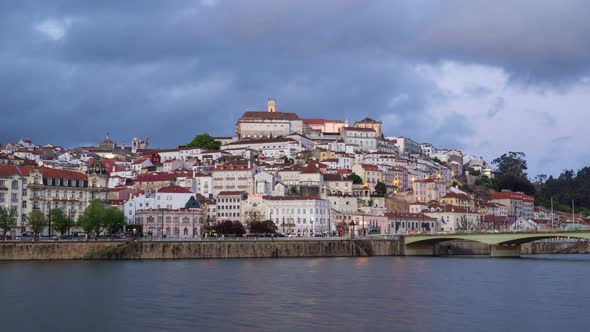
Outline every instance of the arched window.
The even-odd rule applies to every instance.
[[[170,227],[166,227],[166,234],[170,234],[171,230]]]
[[[13,180],[12,183],[12,190],[17,190],[19,189],[19,185],[17,180]]]
[[[188,217],[184,217],[182,220],[183,223],[189,223],[190,222],[190,218]]]
[[[188,236],[188,229],[185,227],[183,231],[183,235],[186,236]]]
[[[153,223],[154,222],[154,218],[151,216],[150,215],[147,219],[148,224],[149,223]]]
[[[180,231],[178,227],[175,227],[174,230],[174,236],[178,237],[180,235]]]

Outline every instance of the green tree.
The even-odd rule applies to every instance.
[[[2,229],[4,234],[4,239],[6,242],[7,238],[7,234],[12,228],[15,225],[16,221],[16,211],[12,209],[0,207],[0,229]]]
[[[219,150],[221,145],[221,142],[215,140],[213,137],[206,133],[202,134],[200,134],[195,136],[195,137],[192,141],[185,145],[179,147],[192,147],[211,150]]]
[[[387,187],[385,184],[385,183],[379,181],[375,186],[375,196],[380,197],[385,197],[387,194]]]
[[[101,232],[103,228],[103,222],[105,211],[104,202],[100,200],[95,200],[85,209],[82,215],[78,219],[80,226],[88,236],[93,232],[97,237]]]
[[[106,208],[103,214],[103,218],[102,222],[104,228],[108,230],[109,234],[115,233],[122,228],[125,224],[125,216],[123,212],[119,209],[110,207],[111,208]]]
[[[45,216],[42,211],[38,209],[34,209],[27,217],[27,223],[31,230],[31,231],[35,237],[39,236],[47,224]]]
[[[233,221],[228,220],[220,222],[213,226],[213,229],[219,234],[221,234],[229,236],[241,236],[245,233],[245,229],[241,222],[237,221]]]
[[[265,220],[263,221],[254,221],[250,223],[250,233],[255,234],[273,234],[277,232],[278,228],[274,223],[273,221],[269,220]]]
[[[492,164],[496,166],[495,175],[496,190],[501,190],[506,189],[514,191],[520,191],[530,195],[535,195],[535,188],[528,178],[526,171],[528,169],[526,160],[525,159],[526,155],[521,152],[508,152],[492,161]]]
[[[526,155],[522,152],[508,152],[497,158],[492,161],[492,165],[496,165],[497,168],[495,172],[496,176],[504,176],[511,175],[517,177],[527,176],[526,170],[528,169],[526,160],[525,159]]]
[[[67,232],[70,227],[70,221],[63,211],[62,209],[58,208],[54,209],[50,209],[50,216],[52,224],[57,231],[62,235],[63,235]]]
[[[352,173],[348,175],[348,179],[353,181],[353,184],[363,184],[363,182],[362,178],[358,175],[354,173]]]

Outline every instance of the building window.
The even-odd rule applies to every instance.
[[[19,185],[17,180],[13,180],[12,183],[12,190],[17,190],[19,189]]]

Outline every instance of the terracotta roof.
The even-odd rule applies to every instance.
[[[146,174],[138,176],[135,180],[137,182],[146,182],[165,181],[170,181],[176,179],[177,174],[171,173],[161,173],[159,174]]]
[[[171,186],[165,187],[158,190],[158,193],[192,193],[189,188],[173,185]]]
[[[262,197],[266,200],[277,201],[298,200],[323,200],[319,197],[315,196],[264,196]]]
[[[369,164],[360,164],[362,168],[367,170],[378,171],[379,169],[377,165]]]
[[[364,128],[350,127],[346,127],[342,129],[348,131],[362,131],[375,132],[375,130],[370,128]]]
[[[504,199],[519,200],[530,202],[534,202],[534,197],[518,192],[499,192],[495,193],[491,193],[491,199],[494,200],[500,200]]]
[[[469,200],[470,198],[468,195],[464,194],[457,193],[453,192],[450,192],[445,195],[446,196],[441,197],[441,199],[448,198],[453,198]]]
[[[319,167],[317,162],[311,161],[313,162],[309,162],[303,170],[302,173],[312,174],[313,173],[320,173]]]
[[[44,178],[50,178],[67,179],[82,180],[86,180],[89,178],[84,174],[79,172],[64,170],[45,167],[39,167],[38,170],[40,171]]]
[[[226,164],[222,165],[217,165],[214,169],[214,171],[235,171],[248,170],[251,168],[246,164]]]
[[[377,121],[372,119],[368,117],[366,117],[366,118],[360,121],[355,122],[358,123],[381,123],[381,121]]]
[[[315,118],[317,119],[303,119],[304,123],[309,124],[323,124],[327,122],[334,123],[345,123],[344,121],[340,120],[333,120],[319,119]]]
[[[352,180],[350,180],[343,176],[339,174],[324,174],[323,177],[324,177],[324,181],[343,181],[352,182]]]
[[[28,176],[30,172],[33,168],[32,167],[24,166],[2,165],[0,165],[0,177],[9,177],[15,175],[17,175]]]
[[[436,221],[437,219],[426,215],[423,213],[401,213],[389,212],[384,214],[386,217],[394,219],[398,218],[405,219],[417,219],[427,221]]]
[[[218,196],[228,196],[239,195],[246,194],[246,192],[244,191],[222,191],[218,193]]]
[[[240,119],[240,120],[291,120],[289,121],[296,120],[302,120],[296,113],[276,112],[245,112]]]
[[[290,142],[295,143],[299,143],[295,140],[290,138],[284,138],[280,137],[282,138],[268,139],[260,139],[242,140],[225,144],[223,145],[226,146],[230,146],[248,144],[256,144],[273,143]]]

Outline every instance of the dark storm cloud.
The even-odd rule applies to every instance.
[[[262,110],[267,97],[276,97],[279,110],[296,112],[304,117],[348,118],[351,122],[367,116],[392,120],[384,123],[386,134],[411,136],[420,141],[432,141],[440,145],[461,147],[462,139],[474,134],[467,120],[456,112],[438,117],[431,113],[431,106],[445,103],[446,96],[431,81],[415,73],[416,64],[435,64],[447,60],[501,67],[517,82],[556,85],[577,80],[588,72],[590,26],[585,17],[590,5],[583,1],[525,1],[501,5],[481,1],[373,1],[341,0],[319,1],[148,1],[23,1],[0,4],[0,110],[2,114],[0,144],[27,136],[38,142],[70,145],[96,142],[108,131],[119,141],[127,142],[133,136],[150,136],[158,146],[173,146],[189,140],[195,133],[206,131],[218,135],[233,135],[235,122],[244,110]],[[474,87],[473,94],[488,95],[484,88]]]

